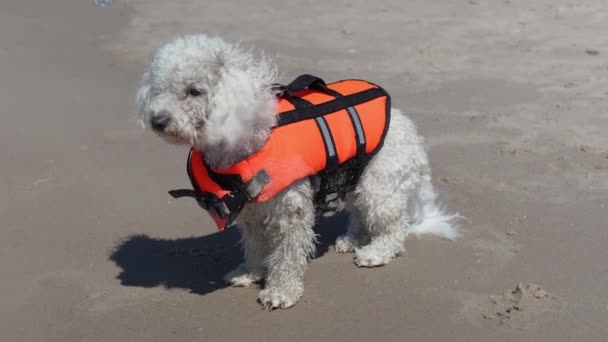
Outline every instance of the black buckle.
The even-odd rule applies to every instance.
[[[218,202],[214,203],[214,207],[216,211],[221,218],[226,218],[230,216],[231,215],[231,211],[230,210],[224,201],[223,200],[221,201],[216,201]]]
[[[202,208],[206,210],[214,209],[217,214],[223,219],[228,218],[233,221],[240,212],[246,203],[252,200],[258,196],[265,185],[269,183],[270,179],[266,170],[261,170],[244,186],[220,198],[212,194],[208,193],[202,195],[195,191],[190,189],[184,189],[170,190],[169,193],[173,198],[189,197],[193,197]]]
[[[191,189],[174,189],[176,190],[172,190],[168,191],[169,195],[174,198],[177,199],[185,197],[191,197],[195,199],[198,205],[204,209],[208,210],[209,208],[208,200],[202,196],[201,196],[195,191]]]
[[[169,193],[172,197],[178,199],[184,197],[193,197],[201,208],[208,210],[212,208],[216,211],[221,218],[226,218],[232,213],[224,201],[210,196],[200,196],[196,191],[189,189],[177,189],[175,190],[170,190]]]
[[[257,197],[261,192],[264,186],[270,182],[270,177],[265,169],[262,169],[247,183],[243,189],[248,198],[248,201],[250,201]]]

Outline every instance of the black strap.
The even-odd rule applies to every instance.
[[[360,104],[374,99],[380,97],[389,95],[385,91],[379,88],[373,88],[364,91],[336,98],[336,99],[320,104],[313,106],[308,106],[281,113],[278,117],[278,121],[276,127],[284,126],[292,123],[315,118]]]
[[[327,87],[325,81],[318,77],[308,74],[304,74],[299,76],[287,85],[283,85],[278,83],[272,84],[272,90],[276,92],[278,96],[289,100],[295,107],[294,100],[298,103],[297,97],[293,96],[294,93],[302,91],[307,89],[311,89],[320,91],[325,92],[331,95],[335,96],[339,95]]]
[[[312,75],[304,74],[299,76],[286,86],[287,90],[293,93],[301,91],[307,89],[314,89],[318,90],[323,91],[327,89],[326,83],[320,78]]]
[[[176,189],[168,191],[169,195],[174,198],[177,199],[184,197],[189,197],[196,198],[197,194],[195,190],[189,189]]]
[[[350,106],[346,108],[348,113],[355,133],[355,137],[357,145],[357,152],[356,157],[360,159],[365,156],[366,148],[366,142],[365,133],[363,129],[360,117],[355,107],[354,106]],[[329,94],[337,98],[344,96],[337,91],[327,88],[326,91]]]
[[[357,146],[357,159],[361,159],[365,157],[366,145],[366,140],[359,115],[354,106],[374,99],[383,96],[389,96],[381,88],[373,88],[357,93],[345,96],[334,90],[328,88],[323,80],[311,75],[305,74],[298,77],[287,86],[283,86],[281,96],[294,105],[295,109],[291,111],[281,113],[278,119],[278,123],[274,128],[309,119],[315,119],[317,125],[324,141],[326,156],[326,164],[325,173],[330,173],[338,169],[339,164],[336,147],[333,137],[327,122],[323,116],[330,113],[345,109],[347,110],[354,129]],[[334,97],[336,99],[317,105],[313,105],[308,101],[293,94],[306,89],[313,89],[318,90]]]
[[[201,207],[207,210],[213,210],[222,218],[229,218],[228,224],[232,223],[247,202],[252,200],[260,194],[264,186],[268,184],[270,180],[268,173],[264,170],[259,171],[250,181],[244,184],[239,174],[220,174],[216,173],[203,161],[204,166],[206,169],[210,178],[224,189],[232,191],[221,198],[212,193],[201,191],[191,171],[192,155],[194,150],[193,147],[190,151],[187,162],[187,171],[193,190],[187,189],[179,189],[168,191],[172,198],[193,197]]]
[[[170,195],[175,198],[184,197],[195,197],[200,206],[207,210],[213,209],[221,218],[228,218],[228,225],[234,221],[245,205],[248,202],[256,198],[261,192],[264,186],[269,183],[270,179],[266,170],[261,170],[246,184],[237,190],[231,192],[221,198],[211,193],[207,192],[200,194],[194,191],[190,191],[182,189],[169,191]]]
[[[338,97],[343,96],[336,91],[328,88],[324,80],[315,76],[307,74],[304,74],[299,76],[286,86],[278,83],[273,84],[272,89],[277,93],[278,97],[285,98],[297,108],[300,108],[311,103],[301,101],[302,99],[294,95],[294,93],[309,89],[320,91],[337,98]]]
[[[244,182],[239,174],[225,174],[216,172],[203,161],[205,167],[207,172],[208,176],[223,189],[231,191],[236,191],[244,186]]]
[[[256,198],[261,192],[264,186],[270,182],[270,178],[266,170],[261,170],[246,184],[241,188],[226,195],[219,199],[215,195],[208,193],[203,196],[212,203],[211,204],[222,218],[229,218],[228,224],[232,223],[236,218],[247,202],[248,202]]]
[[[288,92],[284,94],[283,98],[284,98],[288,101],[297,109],[302,108],[308,106],[313,106],[311,105],[313,104],[308,101],[296,96],[294,96],[290,93]]]
[[[226,195],[221,199],[221,204],[218,206],[216,206],[216,210],[220,216],[220,217],[224,218],[228,217],[229,219],[228,225],[233,222],[236,218],[246,203],[250,200],[245,192],[241,191],[237,191]]]
[[[274,128],[309,119],[315,119],[320,130],[326,147],[327,166],[322,175],[319,186],[319,195],[325,195],[344,191],[354,187],[360,175],[361,165],[369,159],[365,154],[365,138],[362,130],[357,130],[357,123],[361,125],[359,116],[354,106],[383,96],[387,96],[387,112],[389,107],[390,99],[388,94],[381,88],[373,88],[357,93],[344,96],[338,92],[328,88],[323,80],[317,77],[309,75],[301,75],[287,86],[277,84],[273,85],[273,90],[279,92],[278,96],[288,99],[296,109],[279,114],[278,124]],[[248,184],[244,184],[240,175],[217,174],[205,164],[210,178],[223,188],[232,192],[220,198],[210,193],[201,193],[196,185],[188,167],[188,174],[195,191],[177,190],[169,191],[174,198],[194,196],[202,207],[208,210],[213,209],[223,218],[229,217],[228,224],[232,223],[247,202],[258,196],[264,185],[268,183],[268,176],[264,171],[260,179],[256,179],[257,175]],[[357,138],[357,156],[362,158],[356,158],[340,166],[338,162],[336,147],[327,122],[323,116],[344,109],[348,110]],[[313,106],[310,102],[292,94],[307,89],[319,90],[336,98],[318,105]],[[352,163],[357,164],[357,168],[351,172],[334,172]],[[191,153],[187,161],[189,166]]]
[[[277,92],[277,97],[285,99],[288,101],[296,108],[300,108],[313,105],[308,101],[294,95],[292,91],[287,88],[289,87],[284,85],[278,84],[274,84],[272,89]]]
[[[318,116],[315,120],[324,143],[326,158],[326,166],[325,170],[329,172],[336,170],[338,168],[339,164],[336,145],[327,121],[322,116]],[[289,91],[285,97],[285,98],[293,104],[296,110],[300,111],[305,108],[314,108],[312,103],[302,98],[294,96]],[[314,79],[321,80],[313,77],[311,78],[306,78],[303,76],[311,76],[309,75],[302,75],[291,84],[297,81],[297,86],[308,85]]]

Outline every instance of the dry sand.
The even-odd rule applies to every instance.
[[[0,159],[2,163],[0,205],[0,341],[373,341],[608,341],[608,36],[608,5],[605,0],[345,1],[204,1],[118,0],[104,9],[84,0],[4,0],[0,2]],[[453,243],[431,238],[407,241],[407,255],[380,269],[357,269],[349,256],[337,255],[330,244],[343,229],[343,217],[320,224],[321,244],[307,274],[305,296],[294,309],[267,313],[255,301],[257,290],[224,288],[220,276],[240,261],[234,229],[219,235],[205,214],[190,200],[171,201],[166,191],[186,186],[185,150],[167,145],[140,130],[134,119],[133,97],[138,78],[153,49],[172,35],[184,32],[208,32],[260,48],[276,58],[287,79],[305,71],[332,80],[350,77],[368,78],[387,87],[395,105],[410,113],[425,136],[442,200],[469,218],[463,240]],[[527,283],[538,284],[548,296],[533,297],[513,324],[492,316],[517,304]]]

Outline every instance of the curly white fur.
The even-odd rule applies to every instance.
[[[266,58],[255,58],[251,52],[217,38],[211,38],[204,35],[178,37],[159,49],[149,69],[144,75],[137,97],[140,119],[145,126],[154,128],[157,133],[171,143],[188,144],[201,150],[207,163],[212,167],[225,168],[244,159],[259,150],[265,143],[275,122],[275,98],[270,86],[276,81],[277,71]],[[352,215],[346,234],[337,238],[336,249],[340,253],[355,252],[355,264],[361,267],[381,266],[404,252],[404,240],[410,234],[434,234],[451,240],[459,236],[456,225],[459,215],[445,213],[436,204],[436,194],[432,186],[430,166],[420,137],[412,121],[398,110],[392,109],[392,118],[384,146],[367,166],[354,192],[348,195],[345,205]],[[292,307],[303,296],[303,279],[308,260],[314,253],[315,234],[312,229],[315,223],[314,193],[309,180],[305,179],[294,184],[267,202],[247,205],[239,217],[239,225],[245,257],[244,263],[226,275],[226,281],[235,286],[246,286],[265,279],[265,286],[259,295],[259,302],[267,309]],[[163,124],[152,125],[154,119]]]

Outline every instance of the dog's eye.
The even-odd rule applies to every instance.
[[[189,87],[187,91],[188,95],[193,97],[197,97],[202,95],[202,91],[199,90],[193,87]]]

